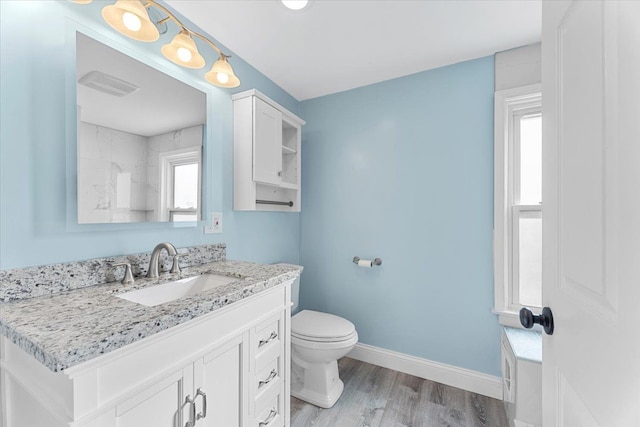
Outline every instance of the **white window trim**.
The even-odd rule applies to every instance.
[[[513,226],[513,214],[509,208],[515,195],[513,189],[513,176],[509,176],[511,169],[508,165],[515,160],[514,145],[514,116],[524,113],[533,108],[539,108],[542,102],[541,85],[536,84],[495,92],[494,103],[494,234],[494,306],[493,313],[498,314],[500,323],[507,326],[520,327],[518,314],[519,306],[512,304],[514,292],[511,287],[509,263],[512,258],[512,247],[513,243],[509,237],[509,231]],[[521,205],[517,209],[542,210],[540,206],[530,206],[531,209]]]
[[[191,212],[196,212],[198,221],[202,218],[200,214],[201,208],[201,187],[202,163],[201,146],[160,153],[159,157],[160,173],[159,181],[160,185],[159,192],[159,221],[170,221],[172,211]],[[176,209],[171,206],[171,200],[173,200],[173,167],[179,165],[193,163],[198,162],[198,208],[194,210],[188,209]]]

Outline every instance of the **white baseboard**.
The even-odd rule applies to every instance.
[[[347,356],[355,359],[408,374],[490,397],[501,400],[503,399],[502,381],[499,377],[424,359],[364,344],[358,343],[355,347]]]

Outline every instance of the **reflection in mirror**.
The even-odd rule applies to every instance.
[[[206,94],[149,66],[127,56],[77,31],[76,36],[77,105],[78,129],[77,153],[78,223],[114,223],[199,220],[201,205],[202,148],[206,113]]]

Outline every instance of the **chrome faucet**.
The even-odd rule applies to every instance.
[[[148,278],[159,278],[159,257],[162,249],[165,249],[169,255],[173,258],[173,263],[171,271],[173,273],[179,273],[180,269],[177,262],[177,258],[178,254],[176,248],[170,242],[164,242],[157,245],[152,252],[148,269],[146,276]]]

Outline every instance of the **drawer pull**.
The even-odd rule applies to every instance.
[[[185,400],[185,401],[181,407],[181,412],[183,413],[185,406],[189,405],[189,420],[185,423],[184,427],[193,427],[195,426],[196,416],[195,402],[194,401],[190,396],[187,396]]]
[[[264,427],[271,423],[278,414],[277,410],[275,408],[271,410],[269,416],[263,421],[259,422],[259,427]]]
[[[272,370],[267,378],[263,380],[259,381],[258,385],[258,389],[259,388],[269,383],[275,378],[277,377],[277,373],[276,369],[272,369]]]
[[[278,338],[278,335],[274,330],[267,339],[260,340],[258,346],[258,347],[262,347],[262,346],[267,344],[273,340]]]
[[[206,418],[207,414],[207,397],[205,392],[204,392],[199,388],[198,387],[194,400],[194,406],[195,404],[195,400],[196,400],[198,396],[202,396],[203,401],[202,412],[198,413],[196,417],[196,420],[203,419],[201,418]]]

